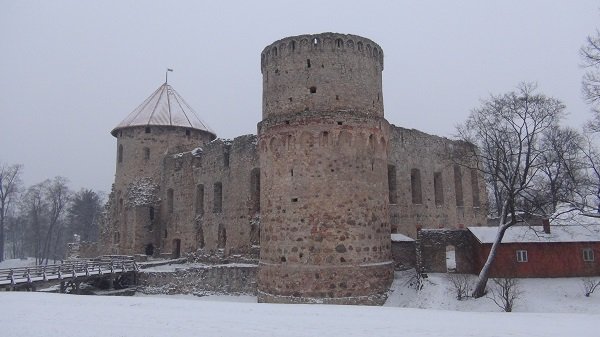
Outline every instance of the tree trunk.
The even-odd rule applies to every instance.
[[[508,198],[504,202],[500,216],[498,231],[497,235],[488,255],[487,259],[479,274],[477,283],[473,292],[472,293],[472,297],[477,298],[484,296],[489,276],[490,269],[493,262],[497,253],[497,250],[501,242],[506,230],[510,227],[515,223],[514,221],[506,222],[507,214],[509,203]]]
[[[492,246],[487,258],[486,262],[480,271],[476,285],[472,295],[475,298],[479,298],[485,295],[485,291],[487,283],[489,276],[490,269],[493,262],[497,253],[497,250],[500,244],[506,230],[511,225],[506,224],[499,227],[497,236]]]

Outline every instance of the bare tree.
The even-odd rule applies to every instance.
[[[540,139],[543,133],[556,126],[564,112],[565,106],[559,100],[535,93],[536,85],[523,83],[518,86],[516,91],[497,96],[492,95],[489,99],[482,101],[482,105],[472,111],[466,122],[458,127],[459,138],[477,145],[458,155],[461,159],[464,165],[481,171],[487,179],[495,184],[499,213],[498,232],[486,261],[481,271],[472,296],[478,298],[484,295],[491,266],[506,230],[518,222],[517,209],[518,201],[530,195],[534,177],[541,173],[540,158],[542,152],[540,145]]]
[[[461,301],[462,300],[468,298],[469,291],[472,287],[472,283],[470,280],[470,275],[466,274],[460,274],[448,273],[447,276],[452,286],[452,290],[455,292],[457,300]]]
[[[588,36],[585,45],[581,47],[580,52],[584,67],[588,69],[583,78],[582,83],[582,90],[585,98],[592,107],[592,111],[594,112],[594,117],[590,123],[590,127],[596,132],[600,131],[600,75],[599,71],[600,67],[600,31],[596,30],[595,35]]]
[[[542,136],[540,144],[541,153],[538,159],[541,173],[533,179],[534,187],[526,197],[525,203],[528,207],[527,212],[536,214],[548,218],[554,215],[558,215],[557,210],[559,204],[569,204],[573,207],[560,210],[564,212],[583,208],[580,197],[587,185],[586,170],[588,166],[585,155],[582,151],[584,142],[583,135],[571,128],[555,126],[548,129]]]
[[[0,262],[4,260],[5,242],[5,220],[8,214],[10,207],[16,199],[20,183],[20,176],[22,169],[22,165],[12,165],[10,166],[0,163]]]
[[[590,297],[590,295],[594,292],[596,288],[600,286],[600,279],[586,278],[582,280],[582,284],[584,291],[586,297]]]
[[[36,263],[40,263],[43,259],[42,254],[43,232],[46,227],[47,221],[47,207],[44,195],[44,191],[49,181],[44,181],[44,182],[33,185],[29,187],[21,199],[20,210],[27,227],[27,234],[25,239],[26,243],[24,250],[36,258]]]
[[[492,299],[495,304],[506,312],[512,312],[514,306],[514,302],[520,297],[521,293],[518,280],[514,278],[499,278],[497,279],[493,279],[494,286],[492,288],[490,299]]]
[[[55,237],[55,242],[54,246],[55,252],[61,239],[62,230],[61,223],[66,212],[67,207],[70,200],[71,194],[67,186],[67,179],[59,176],[53,179],[48,185],[45,191],[45,197],[47,201],[49,213],[49,219],[48,226],[42,253],[42,258],[45,258],[44,264],[47,264],[49,259],[53,236]]]

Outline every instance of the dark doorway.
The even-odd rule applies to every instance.
[[[226,246],[226,242],[227,238],[226,231],[225,227],[221,224],[219,224],[218,229],[218,235],[217,248],[220,249],[224,249]]]
[[[181,240],[179,239],[174,239],[173,242],[173,250],[172,257],[176,259],[181,257]]]
[[[154,252],[154,247],[152,243],[149,243],[145,248],[145,254],[148,256],[153,256]]]

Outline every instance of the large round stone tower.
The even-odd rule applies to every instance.
[[[216,138],[215,134],[200,120],[192,109],[170,85],[164,83],[158,89],[110,132],[117,140],[117,155],[114,191],[115,232],[112,241],[120,254],[153,254],[155,249],[161,246],[162,231],[160,218],[168,211],[168,204],[160,201],[174,197],[166,191],[162,191],[160,184],[162,176],[163,159],[166,154],[188,151],[207,143]]]
[[[266,47],[261,54],[261,69],[263,77],[263,119],[258,126],[259,132],[261,180],[261,245],[258,284],[260,302],[316,302],[348,304],[378,304],[382,302],[393,278],[388,210],[387,159],[389,124],[384,118],[382,88],[383,52],[376,43],[360,36],[325,33],[284,38]]]

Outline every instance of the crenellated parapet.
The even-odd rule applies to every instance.
[[[340,53],[351,54],[359,57],[363,57],[379,64],[381,71],[384,67],[382,48],[378,44],[367,38],[355,35],[334,33],[322,33],[320,34],[309,34],[289,37],[279,40],[264,48],[261,54],[261,72],[265,69],[268,64],[290,56],[298,56],[305,55],[309,56],[315,53]]]
[[[383,53],[381,47],[369,39],[357,36],[332,33],[304,35],[282,39],[266,47],[261,55],[261,70],[263,77],[263,119],[292,113],[349,111],[384,117],[382,85]]]

